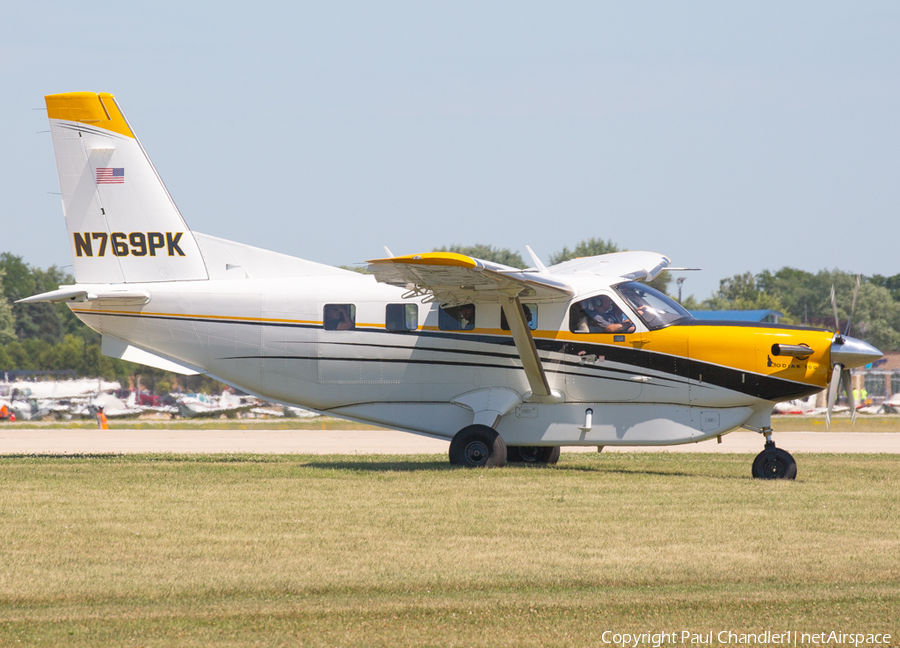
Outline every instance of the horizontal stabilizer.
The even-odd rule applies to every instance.
[[[140,364],[183,375],[195,375],[206,372],[194,366],[135,346],[125,341],[105,333],[102,338],[101,352],[106,356]]]
[[[139,290],[92,290],[74,286],[64,286],[56,290],[17,300],[15,303],[62,302],[83,302],[98,301],[109,302],[121,305],[143,305],[150,301],[150,292]]]

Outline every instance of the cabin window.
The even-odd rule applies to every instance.
[[[573,304],[570,309],[569,326],[572,333],[630,333],[635,331],[635,325],[623,312],[608,295],[600,294],[580,301]]]
[[[537,304],[527,304],[522,304],[522,306],[527,323],[531,330],[536,330],[537,326]],[[502,330],[510,331],[508,320],[506,316],[505,307],[501,307],[501,320],[500,325]]]
[[[643,283],[633,281],[617,285],[616,289],[631,306],[646,325],[651,330],[685,322],[692,320],[693,316],[679,304],[661,292]]]
[[[324,306],[323,319],[323,328],[326,330],[353,330],[355,327],[355,316],[356,312],[355,305],[351,304],[327,304]]]
[[[463,305],[448,307],[441,307],[439,310],[439,329],[452,331],[455,330],[471,330],[475,328],[475,314],[476,308],[474,304],[463,304]]]
[[[418,329],[418,312],[416,304],[387,304],[385,318],[386,325],[386,329],[390,331],[410,331]]]

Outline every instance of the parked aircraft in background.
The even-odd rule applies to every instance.
[[[0,375],[0,420],[17,420],[22,421],[39,419],[52,414],[56,416],[68,415],[74,411],[82,411],[87,409],[91,400],[99,394],[120,388],[121,384],[100,379],[36,380],[24,380],[17,376],[10,380],[8,375]],[[57,372],[34,372],[51,374]]]
[[[650,252],[628,252],[576,259],[547,268],[531,252],[534,268],[518,269],[453,253],[428,253],[372,260],[368,276],[190,231],[112,95],[81,92],[46,96],[76,283],[22,301],[65,301],[79,318],[102,335],[104,354],[180,373],[205,373],[263,398],[360,421],[451,439],[450,462],[465,466],[498,466],[508,461],[555,463],[561,446],[630,446],[683,444],[717,437],[741,426],[763,434],[765,446],[752,464],[755,478],[793,478],[797,469],[793,457],[773,444],[770,418],[774,404],[812,394],[833,383],[835,392],[845,370],[882,357],[876,348],[837,332],[796,326],[695,321],[679,304],[643,283],[671,266],[668,257]]]

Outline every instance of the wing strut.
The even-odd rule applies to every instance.
[[[525,373],[533,395],[546,398],[553,395],[543,368],[529,327],[519,297],[515,296],[507,298],[501,305],[506,315],[514,342],[522,362]]]

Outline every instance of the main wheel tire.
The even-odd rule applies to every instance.
[[[449,451],[450,464],[467,467],[499,467],[505,465],[507,460],[507,447],[501,436],[492,428],[484,425],[474,424],[461,429],[451,440]]]
[[[556,464],[560,456],[560,446],[545,447],[531,446],[508,446],[507,451],[507,460],[511,462],[531,464]]]
[[[752,474],[754,478],[763,479],[787,479],[792,480],[796,478],[797,469],[796,462],[792,456],[787,452],[778,448],[771,448],[763,451],[759,453],[753,462],[752,467]]]

